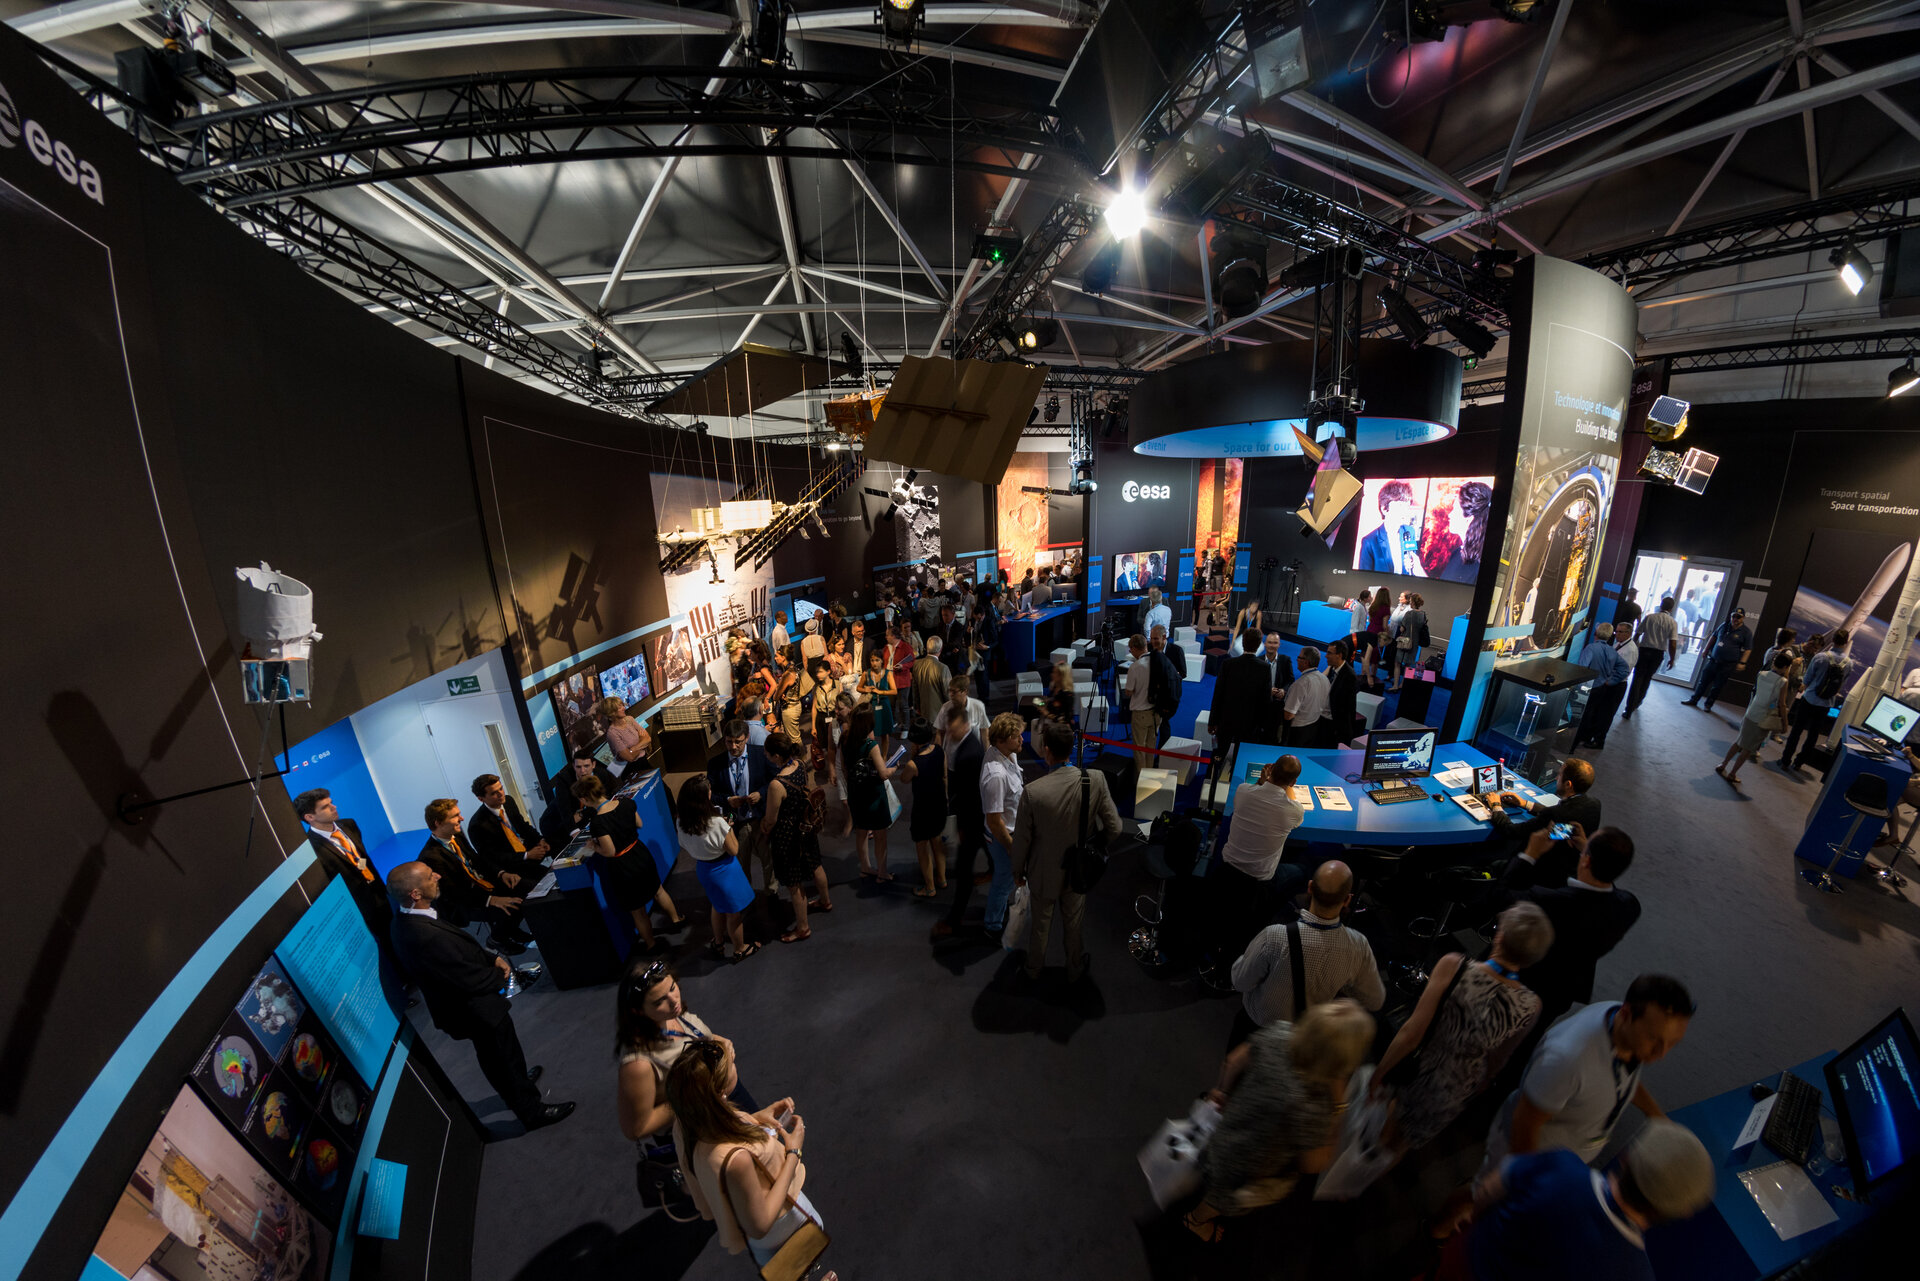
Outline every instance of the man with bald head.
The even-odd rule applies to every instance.
[[[507,961],[488,952],[465,931],[439,918],[435,905],[441,893],[441,874],[422,861],[399,864],[387,877],[387,888],[397,910],[389,931],[394,953],[405,975],[419,986],[434,1025],[454,1039],[471,1041],[483,1075],[529,1131],[558,1122],[573,1112],[574,1103],[544,1104],[537,1083],[541,1068],[528,1069],[504,992],[510,972]]]
[[[1343,924],[1342,917],[1352,897],[1354,876],[1347,864],[1332,859],[1318,866],[1309,881],[1309,905],[1293,920],[1269,926],[1259,932],[1232,968],[1233,987],[1245,995],[1230,1035],[1229,1050],[1240,1044],[1258,1027],[1294,1019],[1307,1008],[1340,997],[1351,997],[1371,1012],[1383,1005],[1385,992],[1371,948],[1364,936]]]

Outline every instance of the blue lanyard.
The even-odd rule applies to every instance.
[[[1506,967],[1494,959],[1490,958],[1482,962],[1485,966],[1503,978],[1510,980],[1517,980],[1519,976],[1519,971]]]
[[[662,1028],[662,1034],[666,1037],[694,1040],[705,1039],[706,1034],[698,1031],[685,1032]]]

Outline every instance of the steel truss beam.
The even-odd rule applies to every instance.
[[[1732,345],[1664,355],[1670,374],[1699,373],[1720,370],[1846,362],[1885,358],[1911,358],[1920,352],[1920,328],[1822,336],[1799,336],[1774,342]]]
[[[1039,228],[1027,238],[1002,277],[1000,283],[965,335],[954,344],[953,353],[956,358],[979,358],[999,355],[993,344],[997,332],[1029,310],[1073,249],[1096,226],[1100,212],[1073,197],[1056,202]]]
[[[896,78],[885,96],[871,91],[869,79],[743,64],[729,67],[592,68],[451,77],[319,94],[189,118],[174,129],[185,144],[168,150],[168,160],[182,181],[229,208],[395,178],[566,160],[713,155],[801,156],[845,161],[844,149],[793,145],[787,136],[801,128],[829,131],[838,136],[922,140],[928,151],[858,151],[869,162],[947,166],[1006,175],[1019,173],[1014,164],[973,158],[965,153],[1003,151],[1080,163],[1080,152],[1049,112],[1013,109],[953,120],[945,93],[914,89]],[[695,143],[681,132],[691,126],[730,133],[727,141]],[[721,78],[728,83],[722,94],[708,95],[703,86]]]
[[[1640,286],[1701,271],[1829,249],[1849,239],[1860,245],[1903,229],[1920,226],[1920,178],[1903,182],[1847,191],[1780,209],[1753,213],[1680,233],[1587,255],[1579,261],[1629,286]]]

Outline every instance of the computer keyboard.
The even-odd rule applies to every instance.
[[[1415,801],[1424,801],[1430,799],[1428,792],[1418,786],[1405,785],[1401,786],[1384,787],[1368,791],[1364,793],[1373,801],[1380,804],[1391,804]]]
[[[1762,1137],[1767,1146],[1796,1164],[1804,1164],[1808,1159],[1817,1127],[1822,1098],[1817,1088],[1790,1072],[1783,1072]]]

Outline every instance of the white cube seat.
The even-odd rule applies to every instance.
[[[1171,769],[1143,768],[1138,771],[1133,818],[1145,829],[1159,814],[1172,810],[1178,779]]]
[[[1361,718],[1366,729],[1370,730],[1375,726],[1383,701],[1383,695],[1371,693],[1356,693],[1356,712]]]
[[[1199,681],[1205,674],[1205,656],[1194,649],[1187,649],[1184,654],[1186,668],[1184,680],[1190,682]]]
[[[1074,654],[1070,648],[1055,648],[1050,655],[1051,665],[1067,664],[1071,665]]]
[[[1213,737],[1210,727],[1210,711],[1204,709],[1196,717],[1194,731],[1196,739],[1204,750],[1210,752],[1214,745]]]
[[[1198,766],[1196,762],[1168,757],[1160,757],[1162,767],[1174,771],[1181,785],[1191,781]],[[1170,738],[1162,745],[1163,751],[1194,755],[1201,754],[1200,744],[1194,739],[1175,736]]]

